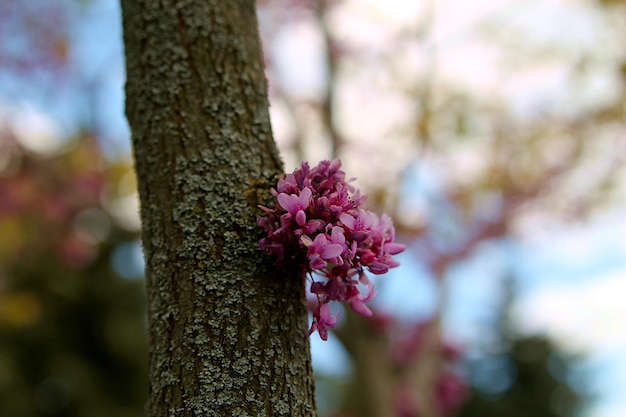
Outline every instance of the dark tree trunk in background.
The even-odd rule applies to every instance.
[[[282,170],[270,128],[266,82],[253,0],[122,0],[127,67],[127,116],[131,127],[140,198],[149,303],[150,371],[149,416],[315,416],[314,393],[302,283],[295,272],[275,269],[257,249],[256,205],[267,195],[274,176]]]

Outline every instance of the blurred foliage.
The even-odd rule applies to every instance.
[[[65,80],[70,71],[70,56],[71,52],[70,35],[71,28],[69,8],[70,2],[49,1],[41,0],[26,1],[18,0],[3,0],[0,4],[0,37],[3,41],[0,45],[0,76],[17,77],[36,82],[42,87],[41,83],[53,78],[58,89],[60,82]],[[8,87],[10,83],[6,83],[1,89]]]
[[[576,363],[575,359],[567,356],[544,337],[526,337],[509,341],[510,347],[498,354],[487,355],[470,362],[468,368],[469,376],[474,385],[469,401],[461,409],[457,416],[462,417],[496,416],[501,417],[574,417],[579,415],[583,406],[588,405],[590,399],[589,392],[577,393],[568,382],[568,378],[572,373]]]
[[[83,135],[64,144],[64,150],[54,155],[40,155],[27,151],[13,138],[9,129],[4,125],[0,145],[3,158],[0,168],[0,228],[2,235],[0,250],[0,415],[4,417],[53,416],[114,416],[129,417],[142,415],[147,383],[147,345],[143,280],[122,278],[112,265],[112,254],[121,244],[138,241],[138,231],[123,229],[105,207],[119,196],[117,191],[109,188],[130,171],[128,165],[106,163],[93,137]]]
[[[595,399],[588,386],[589,375],[580,372],[583,357],[566,353],[544,336],[531,336],[513,335],[510,323],[504,323],[494,331],[496,340],[486,344],[478,351],[474,346],[471,353],[444,341],[438,346],[428,345],[434,339],[427,334],[437,328],[428,322],[409,324],[380,314],[368,320],[351,314],[348,324],[335,332],[346,347],[354,369],[348,376],[332,378],[321,375],[317,376],[318,390],[324,399],[321,403],[320,415],[338,417],[366,417],[379,415],[388,407],[387,402],[393,404],[393,415],[401,417],[419,417],[424,415],[419,405],[425,401],[423,384],[432,382],[419,379],[425,374],[424,368],[430,368],[434,377],[436,413],[443,416],[472,417],[494,416],[503,417],[577,417]],[[433,348],[439,352],[432,362],[425,363],[420,357]],[[367,332],[355,330],[361,326],[370,327]],[[355,339],[366,339],[366,343]]]
[[[492,326],[497,332],[490,342],[484,341],[478,352],[466,359],[465,367],[468,381],[472,388],[466,402],[460,410],[456,417],[498,416],[503,417],[577,417],[591,404],[595,397],[588,385],[590,375],[581,372],[584,356],[567,353],[543,335],[520,335],[515,332],[515,324],[511,322],[511,309],[515,296],[515,284],[511,276],[505,279],[505,293],[496,319]]]

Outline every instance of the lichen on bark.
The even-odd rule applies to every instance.
[[[122,0],[127,69],[126,112],[130,124],[140,195],[144,254],[146,259],[146,284],[149,298],[150,370],[149,416],[311,416],[315,415],[314,393],[302,283],[297,271],[276,268],[258,250],[257,203],[265,197],[263,187],[274,181],[282,169],[270,127],[266,83],[253,1],[185,0]]]

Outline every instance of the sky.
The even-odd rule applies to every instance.
[[[521,332],[548,334],[565,349],[588,354],[588,365],[596,371],[593,384],[602,394],[601,399],[584,417],[626,417],[626,398],[622,392],[626,379],[626,307],[622,298],[626,291],[626,203],[619,208],[594,217],[590,223],[577,225],[557,224],[550,228],[534,230],[514,240],[496,242],[481,246],[472,257],[452,271],[446,332],[453,339],[470,344],[496,311],[502,274],[513,270],[519,293],[512,312]],[[514,98],[510,105],[517,114],[532,116],[535,112],[554,107],[566,113],[584,111],[583,103],[600,103],[611,98],[615,92],[614,75],[599,69],[599,76],[586,82],[576,96],[564,85],[568,69],[558,62],[552,62],[523,77],[512,80],[501,74],[498,65],[510,56],[483,43],[475,30],[477,25],[497,21],[531,34],[528,42],[542,44],[556,37],[573,48],[590,49],[607,61],[623,53],[605,30],[602,20],[585,1],[492,0],[419,2],[406,0],[354,0],[344,2],[354,10],[353,18],[342,23],[340,33],[364,45],[384,44],[388,26],[406,27],[415,24],[415,15],[431,5],[435,23],[424,54],[437,54],[440,78],[472,93],[506,94]],[[26,145],[46,153],[55,147],[55,137],[44,138],[52,132],[60,138],[87,122],[95,123],[103,133],[105,148],[111,156],[129,153],[129,130],[123,114],[124,67],[120,14],[117,1],[94,0],[91,7],[75,11],[83,16],[72,28],[73,60],[87,80],[97,80],[91,99],[98,114],[85,114],[82,90],[68,87],[57,97],[40,98],[34,88],[25,88],[21,94],[0,84],[0,117],[12,116],[21,130],[20,136]],[[405,254],[399,256],[402,266],[377,280],[379,294],[375,304],[403,317],[426,317],[433,309],[436,290],[431,280],[414,259]],[[312,95],[325,79],[316,51],[321,39],[305,25],[279,36],[274,54],[281,65],[277,70],[289,86],[305,95]],[[314,367],[325,374],[348,372],[347,358],[337,341],[320,342],[315,334],[312,341]],[[289,126],[277,103],[272,110],[274,129],[279,141],[288,135]],[[365,126],[370,133],[381,129],[372,117],[366,119]],[[360,106],[358,114],[345,116],[351,121],[367,110]],[[424,56],[415,56],[412,65],[424,62]],[[391,109],[400,108],[403,103],[385,103]],[[137,258],[138,247],[128,248]],[[605,48],[595,48],[600,40]],[[559,108],[564,101],[572,105]]]

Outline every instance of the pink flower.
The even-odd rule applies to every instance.
[[[301,210],[305,210],[309,207],[311,194],[311,190],[308,188],[304,188],[299,195],[293,194],[289,195],[285,193],[280,193],[277,197],[278,202],[280,205],[282,207],[290,213],[295,214]]]
[[[278,181],[277,188],[270,191],[276,199],[275,208],[259,206],[263,212],[256,222],[263,229],[264,237],[259,240],[259,247],[268,254],[274,256],[278,263],[302,262],[302,266],[312,279],[314,272],[324,278],[324,282],[312,281],[310,291],[317,299],[317,307],[313,312],[314,320],[309,334],[316,330],[325,341],[328,328],[334,326],[337,317],[331,317],[328,304],[332,301],[346,302],[358,314],[369,316],[373,314],[365,304],[377,294],[365,273],[365,269],[375,274],[381,274],[400,264],[392,257],[405,249],[404,245],[395,242],[395,231],[390,218],[384,215],[379,218],[375,213],[361,209],[367,195],[362,195],[350,183],[341,169],[341,160],[323,161],[312,168],[304,161],[301,167]],[[365,297],[361,296],[360,283],[369,288]]]
[[[373,287],[373,285],[370,281],[368,284],[368,292],[365,297],[361,297],[360,291],[355,287],[351,287],[357,290],[352,294],[348,300],[350,306],[354,312],[363,316],[368,317],[372,316],[372,311],[364,304],[376,296],[376,291]]]
[[[308,188],[304,188],[299,195],[295,194],[290,195],[283,193],[278,194],[277,200],[280,205],[291,214],[295,216],[295,220],[299,226],[303,226],[307,223],[306,215],[304,211],[309,207],[311,195],[311,190]]]
[[[371,230],[372,225],[376,219],[375,214],[369,211],[364,210],[360,210],[355,218],[352,214],[345,213],[341,214],[340,219],[341,223],[346,226],[351,233],[352,238],[357,241],[360,242],[367,238]]]
[[[332,259],[338,257],[343,251],[343,246],[339,244],[330,242],[324,234],[318,234],[314,240],[311,240],[309,236],[303,235],[301,238],[303,245],[308,248],[307,257],[309,260],[311,268],[316,269],[324,268],[327,264],[326,260]]]
[[[328,328],[331,328],[335,326],[341,311],[338,311],[336,316],[331,316],[331,310],[329,304],[321,304],[313,313],[313,321],[311,326],[308,332],[309,337],[314,331],[318,331],[319,335],[322,340],[328,340]]]

